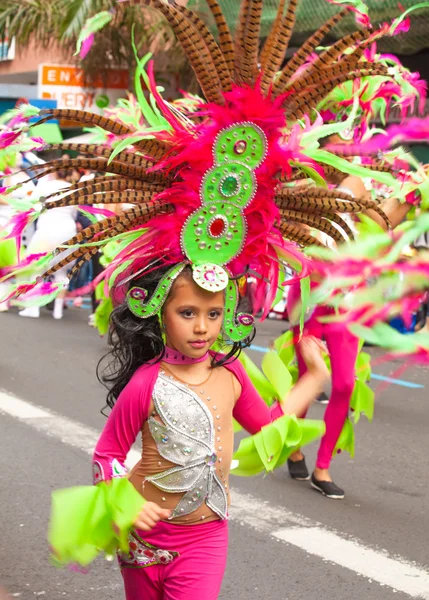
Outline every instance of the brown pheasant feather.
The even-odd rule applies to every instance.
[[[387,75],[387,70],[383,65],[379,65],[366,69],[361,69],[329,79],[324,83],[321,82],[318,86],[312,89],[303,90],[302,93],[293,98],[294,106],[287,106],[290,100],[286,99],[284,105],[288,112],[287,116],[289,120],[296,120],[301,118],[312,110],[336,87],[346,81],[352,81],[359,78],[375,75]]]
[[[284,9],[286,4],[286,0],[279,0],[279,4],[276,15],[269,33],[261,51],[259,56],[260,68],[262,73],[265,71],[266,63],[268,57],[271,53],[272,48],[275,43],[277,43],[279,29],[281,25],[283,19]]]
[[[63,245],[68,246],[73,246],[88,240],[110,228],[122,219],[125,214],[134,220],[141,217],[145,217],[148,220],[160,212],[164,213],[173,211],[173,205],[163,205],[159,202],[146,202],[134,207],[130,208],[118,215],[101,220],[87,227],[65,242]]]
[[[249,13],[249,8],[252,0],[241,0],[239,15],[234,37],[234,47],[235,51],[234,58],[234,81],[239,84],[244,83],[247,81],[252,81],[253,74],[249,64],[246,61],[245,51],[243,42],[246,25]]]
[[[97,236],[95,241],[111,238],[132,228],[147,221],[150,216],[142,215],[138,215],[138,211],[133,208],[123,212],[121,215],[104,220],[104,222],[108,221],[104,228],[104,232]],[[78,261],[71,270],[69,274],[70,279],[78,272],[82,265],[98,252],[97,246],[91,247],[81,246],[47,270],[43,275],[44,278],[51,276],[60,269],[69,265],[78,259]],[[67,245],[70,240],[64,244]],[[102,220],[99,224],[103,223]]]
[[[73,159],[67,158],[63,158],[45,163],[40,165],[34,165],[34,170],[40,171],[34,178],[39,178],[45,175],[56,171],[61,168],[76,169],[88,169],[101,172],[112,173],[132,178],[136,178],[145,181],[149,181],[157,183],[164,182],[166,178],[155,172],[149,172],[141,167],[117,162],[114,160],[108,164],[107,158],[77,158]]]
[[[253,84],[255,81],[259,73],[258,60],[259,40],[262,10],[263,0],[251,0],[249,4],[249,9],[248,16],[243,34],[242,46],[243,46],[244,53],[242,65],[245,63],[246,67],[251,74],[251,79],[247,83]]]
[[[226,64],[231,75],[234,73],[234,43],[228,25],[217,0],[206,0],[209,8],[214,18],[219,35],[219,42],[220,48],[225,59]]]
[[[305,229],[293,224],[284,222],[281,226],[281,232],[284,238],[296,243],[303,247],[314,245],[321,247],[325,247],[326,246],[309,233]]]
[[[349,11],[348,9],[344,9],[337,14],[333,16],[320,27],[316,32],[312,34],[293,56],[284,68],[278,82],[278,87],[282,88],[285,83],[292,77],[299,67],[303,65],[311,54],[328,34],[332,28],[338,24]]]
[[[281,210],[282,221],[291,221],[311,226],[328,235],[334,239],[337,242],[341,243],[345,240],[344,236],[327,220],[318,214],[311,214],[289,209],[285,210]],[[280,225],[280,231],[282,226]]]
[[[287,200],[291,198],[306,196],[314,198],[343,200],[346,201],[351,201],[355,200],[354,195],[338,190],[330,190],[322,188],[318,188],[313,185],[300,185],[279,190],[276,195],[276,198]]]
[[[210,53],[220,81],[223,91],[228,91],[231,89],[232,79],[232,73],[230,71],[226,61],[217,43],[205,23],[193,12],[184,6],[179,5],[172,0],[169,2],[190,21],[195,26],[206,45]]]
[[[347,74],[355,68],[356,68],[356,63],[350,61],[344,65],[340,63],[321,70],[315,73],[309,73],[306,71],[302,73],[300,77],[291,81],[287,87],[282,92],[286,91],[293,94],[293,99],[305,88],[309,89],[332,78]]]
[[[47,209],[57,208],[67,206],[90,206],[96,204],[138,204],[149,201],[164,189],[160,186],[157,192],[157,187],[152,184],[145,184],[145,182],[137,182],[146,185],[148,189],[141,191],[132,190],[128,189],[120,191],[104,191],[100,193],[90,194],[72,194],[45,204]]]
[[[159,0],[143,0],[144,4],[155,7],[164,15],[175,33],[190,63],[199,82],[205,97],[209,102],[214,102],[218,104],[224,104],[224,99],[221,92],[221,84],[214,64],[209,51],[196,28],[189,20],[174,7]]]
[[[67,121],[75,123],[80,126],[84,125],[97,126],[116,135],[126,135],[132,133],[133,130],[121,124],[117,121],[89,112],[81,110],[67,109],[45,109],[40,111],[39,116],[42,118],[34,124],[38,125],[52,119],[55,119]]]
[[[78,153],[92,156],[96,156],[109,159],[113,152],[113,149],[97,144],[69,143],[62,143],[58,144],[53,144],[48,148],[51,150],[57,150],[78,152]],[[155,162],[135,153],[122,151],[115,156],[115,160],[119,162],[132,164],[143,167],[152,166]]]
[[[344,52],[344,51],[354,47],[359,42],[366,40],[372,33],[367,29],[364,29],[351,33],[337,41],[326,50],[320,54],[314,63],[310,67],[311,70],[317,70],[320,68],[328,66],[337,60]]]
[[[316,212],[322,213],[327,212],[352,213],[358,213],[363,211],[366,209],[359,202],[353,201],[349,202],[332,198],[320,198],[302,194],[294,196],[286,197],[275,197],[275,201],[277,206],[282,209],[293,209],[305,211],[307,207],[311,207]]]
[[[289,0],[288,8],[285,16],[282,20],[281,24],[279,28],[277,38],[272,46],[270,55],[267,57],[261,85],[263,89],[267,89],[268,86],[272,81],[274,75],[281,67],[286,54],[286,53],[296,20],[296,10],[299,0]]]

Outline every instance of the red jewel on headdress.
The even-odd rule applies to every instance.
[[[209,230],[210,234],[214,237],[216,237],[220,235],[224,232],[226,225],[224,220],[220,218],[216,218],[210,223]]]

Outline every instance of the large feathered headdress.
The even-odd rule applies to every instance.
[[[280,0],[273,26],[261,50],[258,45],[263,0],[243,0],[234,38],[230,31],[217,0],[206,0],[218,28],[218,42],[197,14],[172,1],[142,0],[141,4],[157,8],[167,18],[191,64],[207,102],[191,114],[184,114],[180,108],[164,101],[154,81],[152,65],[145,74],[143,62],[139,62],[135,80],[143,76],[150,90],[150,103],[141,92],[137,97],[147,122],[144,129],[128,126],[115,119],[81,111],[57,109],[41,111],[39,123],[52,119],[64,119],[83,126],[96,126],[118,137],[114,148],[89,144],[59,144],[52,148],[77,151],[86,158],[62,158],[36,167],[37,179],[65,165],[105,173],[90,181],[75,184],[59,197],[45,197],[43,211],[60,206],[128,203],[134,206],[88,227],[63,244],[58,251],[76,249],[45,271],[43,278],[76,261],[70,275],[112,238],[118,242],[117,254],[103,275],[115,299],[127,298],[130,309],[143,318],[158,313],[174,280],[187,263],[192,266],[195,282],[209,290],[226,289],[225,333],[236,342],[246,337],[254,327],[251,315],[235,313],[238,296],[237,279],[250,270],[262,285],[270,284],[264,307],[266,315],[276,295],[282,263],[288,263],[305,275],[309,264],[299,248],[317,242],[307,228],[323,231],[339,243],[352,233],[339,213],[358,212],[371,208],[383,214],[376,203],[330,189],[323,178],[349,169],[349,162],[324,151],[318,154],[316,134],[307,116],[342,82],[373,76],[391,77],[387,66],[375,62],[363,65],[360,59],[375,35],[367,28],[345,37],[320,54],[310,67],[295,75],[334,25],[342,19],[348,10],[341,10],[311,36],[285,66],[284,61],[296,17],[297,0]],[[132,278],[159,264],[172,265],[151,298],[143,288],[127,289]],[[18,287],[18,293],[46,289],[46,285],[40,278],[34,289],[34,282]],[[394,185],[396,180],[385,172],[391,168],[378,162],[373,169]],[[303,180],[304,185],[294,185],[295,180]]]

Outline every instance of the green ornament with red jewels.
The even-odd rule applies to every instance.
[[[221,130],[215,140],[213,147],[214,164],[204,175],[200,188],[201,207],[194,211],[185,222],[181,234],[181,243],[183,252],[192,267],[194,281],[202,288],[211,292],[225,291],[225,313],[223,325],[224,332],[228,338],[234,342],[241,342],[253,332],[254,317],[250,314],[237,312],[239,297],[237,282],[231,279],[226,266],[241,253],[246,240],[247,226],[244,210],[252,201],[257,191],[257,180],[254,170],[264,162],[267,151],[267,141],[264,133],[257,125],[247,122],[242,122]],[[142,288],[131,288],[126,296],[131,311],[138,317],[147,318],[159,311],[175,278],[180,274],[187,262],[172,267],[160,282],[152,298],[147,299],[147,292]]]

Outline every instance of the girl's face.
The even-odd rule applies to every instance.
[[[181,275],[177,278],[165,303],[162,316],[166,334],[166,345],[192,358],[198,358],[204,355],[217,339],[223,323],[224,303],[224,292],[209,292],[199,287],[190,277]]]

